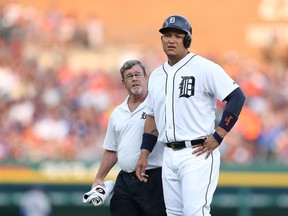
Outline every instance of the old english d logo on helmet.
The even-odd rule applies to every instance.
[[[175,23],[175,17],[173,15],[171,18],[170,16],[169,23],[170,24]]]

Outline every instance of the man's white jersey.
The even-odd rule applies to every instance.
[[[221,66],[211,61],[193,53],[189,53],[186,57],[171,67],[167,61],[161,66],[155,69],[151,74],[149,79],[148,88],[147,114],[155,117],[156,124],[159,134],[158,140],[165,143],[176,141],[188,141],[206,137],[214,131],[214,127],[216,103],[216,98],[221,101],[239,86],[228,76]]]
[[[107,150],[109,150],[117,152],[118,159],[118,163],[121,169],[126,172],[131,172],[135,171],[136,164],[138,160],[140,153],[140,149],[142,141],[142,137],[144,132],[144,126],[146,118],[146,109],[147,98],[132,112],[130,111],[127,103],[128,101],[128,96],[125,101],[114,109],[110,117],[105,138],[103,147]],[[157,168],[162,166],[163,151],[164,145],[155,145],[153,152],[149,155],[147,169]]]

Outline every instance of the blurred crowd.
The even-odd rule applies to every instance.
[[[0,155],[0,161],[24,161],[39,162],[47,160],[59,160],[92,162],[100,158],[102,151],[102,144],[110,112],[126,96],[122,86],[118,69],[107,71],[102,68],[96,68],[88,70],[75,71],[67,61],[66,54],[73,49],[78,49],[101,53],[100,47],[105,43],[101,21],[93,17],[81,22],[75,17],[63,14],[55,9],[42,13],[34,8],[16,4],[5,4],[0,7]],[[231,76],[239,83],[246,95],[247,100],[240,119],[221,145],[222,158],[224,163],[242,164],[261,163],[267,163],[288,164],[288,58],[283,60],[268,58],[264,61],[243,57],[233,52],[228,52],[223,57],[207,53],[207,57],[222,65]],[[158,60],[153,57],[153,65],[160,65],[163,60],[160,56]],[[224,104],[219,103],[217,121],[221,113]],[[144,56],[142,60],[149,65],[149,59]],[[40,54],[46,53],[45,58],[40,58]]]

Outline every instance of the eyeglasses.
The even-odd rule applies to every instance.
[[[140,74],[136,74],[132,75],[134,74],[129,74],[123,78],[126,80],[132,80],[135,75],[135,78],[138,78],[136,79],[143,77],[143,74],[138,73]]]

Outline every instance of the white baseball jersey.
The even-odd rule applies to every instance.
[[[131,172],[135,171],[135,167],[139,157],[140,153],[140,149],[142,141],[142,136],[144,132],[144,127],[146,116],[146,106],[147,98],[132,112],[130,111],[127,103],[128,101],[128,96],[124,102],[115,108],[111,114],[108,125],[107,131],[104,142],[103,147],[107,150],[109,150],[117,152],[118,159],[118,163],[121,169],[126,172]],[[157,168],[162,166],[163,151],[164,145],[156,145],[153,151],[148,158],[148,164],[147,169]]]
[[[148,88],[147,114],[154,116],[159,135],[158,140],[165,143],[176,141],[188,141],[206,137],[214,132],[214,126],[216,103],[216,99],[222,100],[238,86],[225,72],[219,65],[209,60],[190,52],[186,57],[171,67],[167,61],[162,65],[154,70],[151,74],[149,79]]]
[[[203,138],[208,136],[214,132],[214,127],[216,104],[216,99],[222,100],[238,86],[224,71],[220,66],[207,59],[200,56],[190,53],[176,64],[171,66],[166,62],[152,72],[149,79],[148,88],[147,114],[155,117],[155,122],[159,133],[158,140],[164,143],[178,141],[188,141]],[[214,149],[210,156],[206,159],[206,153],[195,157],[191,148],[187,148],[177,151],[167,147],[164,150],[162,171],[163,189],[167,215],[172,216],[210,216],[210,204],[218,181],[220,161],[220,153],[218,148]]]

